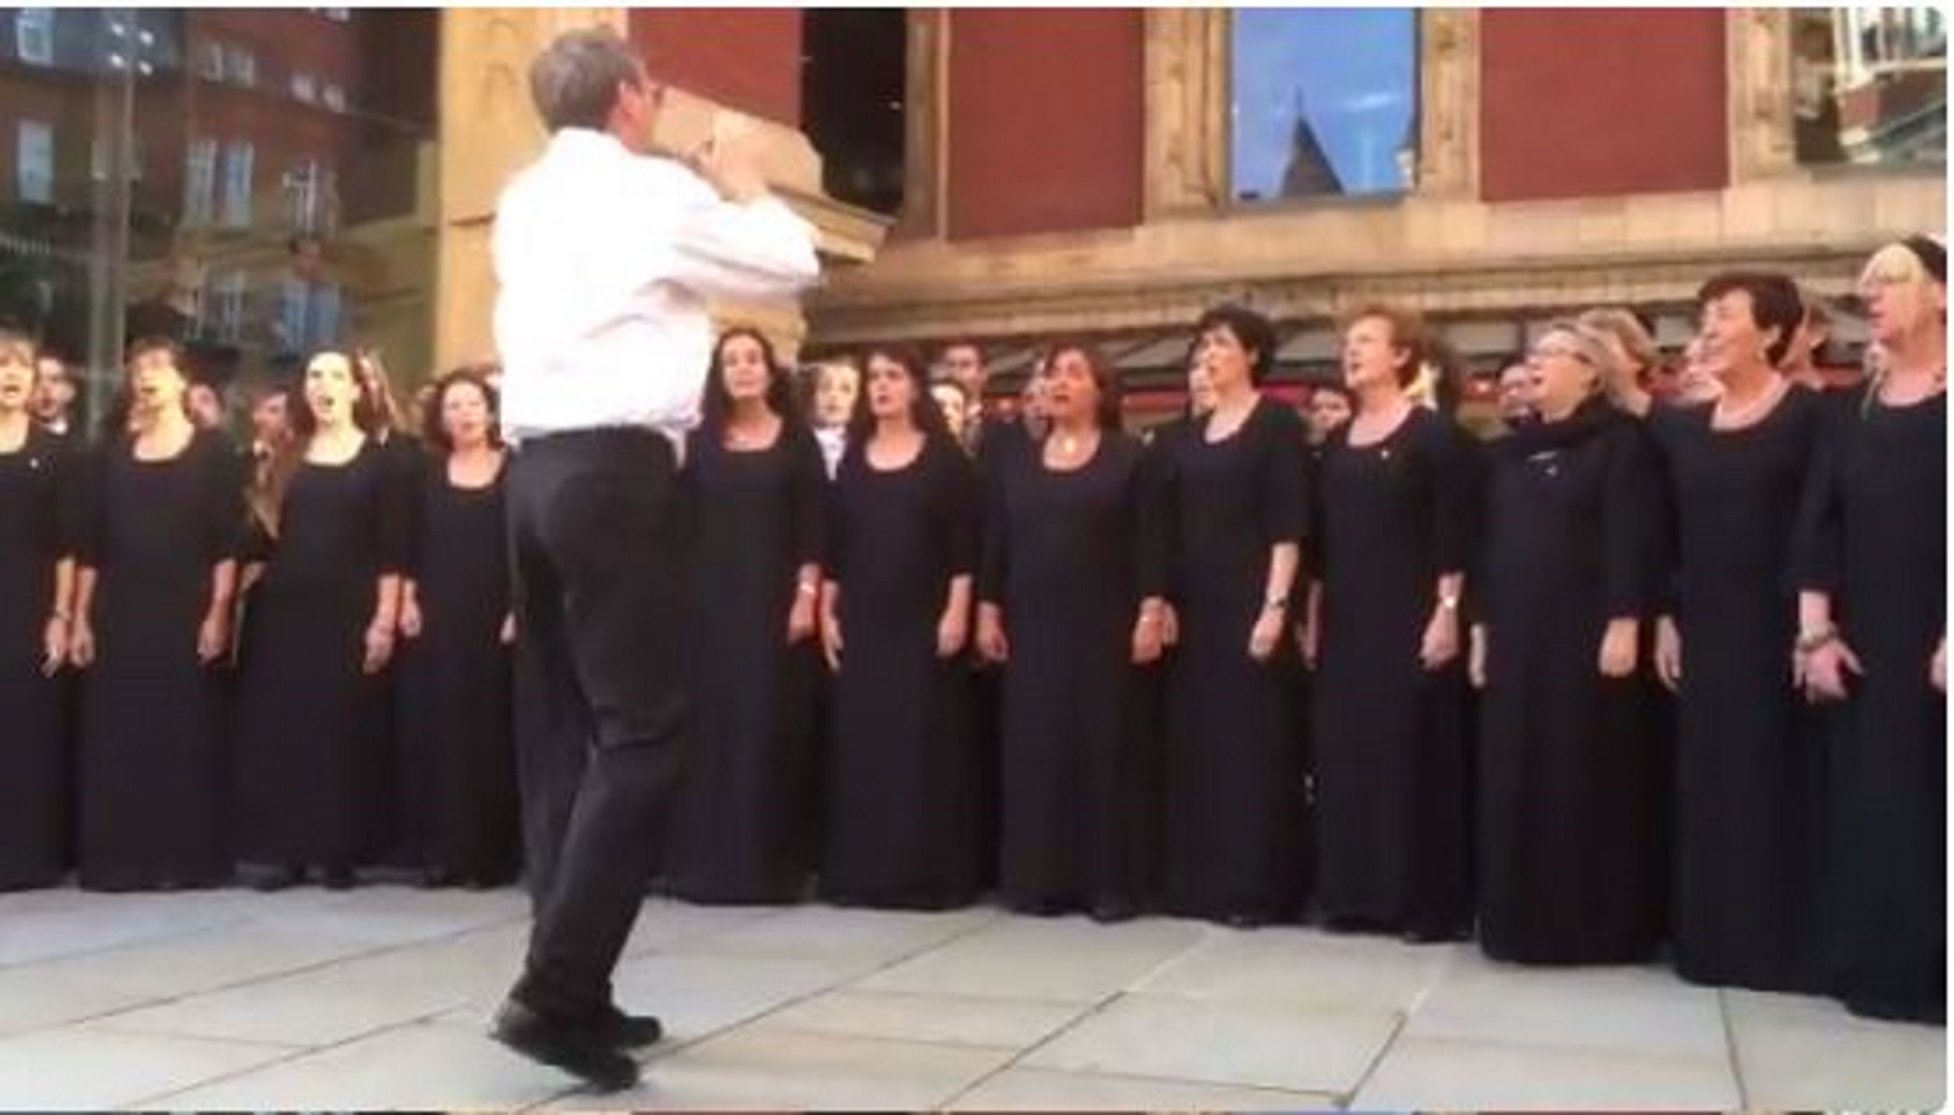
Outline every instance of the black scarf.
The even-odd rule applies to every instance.
[[[1581,403],[1565,419],[1550,422],[1540,418],[1514,429],[1511,435],[1496,443],[1497,452],[1509,459],[1526,459],[1545,453],[1559,452],[1576,447],[1604,434],[1631,419],[1611,404],[1604,394],[1598,392]]]

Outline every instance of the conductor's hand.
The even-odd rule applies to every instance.
[[[1008,639],[1004,627],[1002,610],[997,604],[981,603],[978,610],[977,649],[984,660],[993,664],[1002,664],[1008,661],[1009,655]]]
[[[767,185],[759,168],[758,137],[751,125],[722,114],[714,118],[712,133],[686,160],[689,166],[709,183],[726,200],[744,204],[767,194]]]

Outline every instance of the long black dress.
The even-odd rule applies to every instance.
[[[1946,399],[1941,395],[1900,408],[1859,397],[1831,411],[1808,480],[1800,516],[1801,588],[1832,594],[1834,620],[1865,670],[1836,716],[1826,770],[1828,785],[1826,873],[1831,937],[1826,952],[1832,989],[1854,1012],[1896,1019],[1939,1021],[1945,1017],[1945,833],[1946,701],[1928,680],[1928,663],[1946,627]]]
[[[1418,660],[1424,632],[1435,607],[1438,577],[1467,569],[1467,467],[1448,419],[1414,408],[1402,424],[1374,445],[1351,446],[1347,426],[1331,435],[1319,466],[1315,550],[1323,579],[1313,743],[1319,906],[1329,920],[1437,937],[1457,936],[1470,922],[1468,799],[1471,772],[1464,734],[1465,654],[1441,670],[1426,671]]]
[[[97,572],[91,619],[97,642],[96,659],[84,675],[79,764],[79,882],[84,888],[111,890],[216,885],[230,874],[226,835],[227,734],[225,688],[227,659],[206,665],[198,658],[198,633],[210,606],[214,566],[237,557],[244,527],[243,481],[238,459],[223,436],[200,430],[181,453],[167,460],[138,460],[131,439],[117,436],[98,447],[82,561]]]
[[[837,903],[940,909],[969,903],[978,887],[977,757],[970,736],[967,662],[961,653],[945,659],[937,655],[937,630],[953,577],[975,573],[975,517],[969,513],[976,485],[971,464],[953,443],[932,438],[909,466],[885,472],[867,463],[864,444],[850,446],[832,490],[828,575],[841,586],[842,667],[834,682],[820,890]]]
[[[77,463],[55,436],[33,425],[20,449],[0,454],[0,739],[0,891],[56,885],[66,873],[70,858],[69,739],[63,712],[61,679],[43,676],[45,628],[53,612],[57,563],[76,554],[79,509]]]
[[[1264,398],[1233,435],[1209,443],[1205,416],[1186,436],[1170,440],[1166,499],[1175,533],[1170,552],[1171,583],[1180,622],[1180,641],[1167,679],[1163,901],[1176,914],[1251,922],[1279,921],[1298,915],[1308,892],[1305,731],[1297,709],[1299,661],[1288,616],[1271,658],[1258,664],[1249,654],[1250,633],[1263,611],[1273,545],[1300,542],[1307,530],[1306,443],[1301,422],[1288,407]]]
[[[1005,466],[991,495],[979,598],[1001,606],[1010,649],[1002,687],[1000,872],[1003,896],[1014,907],[1038,911],[1084,908],[1109,914],[1137,909],[1153,891],[1158,784],[1156,739],[1152,730],[1153,670],[1132,664],[1132,638],[1140,600],[1163,594],[1164,574],[1156,490],[1140,444],[1122,434],[1106,433],[1093,457],[1074,471],[1053,471],[1032,451]]]
[[[340,465],[300,464],[288,486],[276,542],[260,537],[247,544],[253,555],[269,558],[253,594],[243,636],[234,767],[241,817],[241,858],[247,861],[345,872],[383,852],[391,835],[393,784],[385,747],[389,707],[385,674],[364,675],[365,633],[375,613],[377,578],[405,571],[403,494],[388,484],[390,473],[382,450],[369,441],[352,460]]]
[[[1711,427],[1712,407],[1662,412],[1650,423],[1667,458],[1679,551],[1673,590],[1683,653],[1683,675],[1677,698],[1672,951],[1677,972],[1691,981],[1782,991],[1809,987],[1818,803],[1810,798],[1814,757],[1806,752],[1804,702],[1793,686],[1788,650],[1796,636],[1797,602],[1787,573],[1800,494],[1817,435],[1819,399],[1794,387],[1762,422],[1727,432]]]
[[[1480,941],[1489,957],[1532,963],[1629,963],[1651,956],[1660,938],[1663,877],[1659,837],[1662,766],[1647,732],[1646,679],[1639,671],[1617,680],[1599,673],[1599,649],[1611,617],[1642,617],[1651,595],[1658,467],[1637,424],[1593,399],[1564,421],[1528,427],[1499,444],[1490,481],[1487,538],[1478,572],[1489,635],[1476,810]]]
[[[422,634],[401,644],[398,680],[398,755],[404,793],[400,811],[402,843],[416,866],[436,877],[478,886],[510,882],[517,874],[520,858],[520,823],[514,747],[511,652],[500,637],[510,606],[502,468],[488,485],[467,489],[450,481],[446,459],[433,459],[419,477],[413,571],[422,618]]]
[[[812,636],[791,648],[787,642],[788,615],[796,600],[798,569],[820,561],[827,477],[815,436],[800,426],[784,425],[771,447],[749,452],[727,449],[716,434],[695,433],[690,440],[683,483],[690,537],[695,676],[687,768],[671,822],[665,862],[665,881],[672,894],[697,902],[782,903],[801,899],[813,859],[807,816],[816,788],[811,735],[818,645]]]

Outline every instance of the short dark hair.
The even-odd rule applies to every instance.
[[[499,398],[497,393],[473,366],[453,369],[435,382],[422,410],[422,436],[424,445],[441,454],[452,453],[455,447],[442,419],[446,396],[457,386],[472,385],[482,393],[489,413],[489,440],[492,445],[501,445],[499,422]]]
[[[569,127],[603,130],[616,103],[620,84],[636,84],[642,77],[640,61],[630,46],[613,28],[601,26],[570,31],[558,36],[530,65],[529,79],[532,98],[547,130],[552,133]]]
[[[961,348],[967,348],[973,351],[976,355],[980,365],[987,363],[987,354],[982,345],[972,339],[959,337],[951,339],[940,346],[937,353],[939,361],[945,359],[951,351]]]
[[[1343,316],[1339,324],[1339,335],[1346,333],[1362,320],[1382,320],[1390,329],[1392,347],[1406,353],[1405,364],[1396,370],[1399,387],[1408,387],[1417,381],[1425,364],[1435,362],[1435,344],[1421,316],[1416,311],[1380,302],[1360,305],[1356,310]]]
[[[715,437],[723,432],[731,415],[733,403],[723,379],[723,352],[732,340],[743,338],[755,341],[770,372],[765,402],[776,416],[790,423],[797,420],[799,412],[791,372],[777,357],[775,349],[765,335],[752,327],[740,326],[726,330],[718,339],[713,349],[702,394],[701,409],[701,428]]]
[[[1355,392],[1346,383],[1339,379],[1325,379],[1311,384],[1308,402],[1313,403],[1317,395],[1332,394],[1341,397],[1354,411],[1356,404]]]
[[[1765,352],[1766,359],[1774,367],[1782,362],[1788,351],[1794,334],[1805,321],[1805,304],[1796,284],[1784,274],[1762,271],[1726,271],[1712,277],[1698,290],[1697,301],[1699,308],[1740,290],[1749,296],[1753,321],[1759,329],[1777,329],[1777,336]]]
[[[1225,304],[1209,309],[1197,322],[1195,331],[1197,340],[1216,328],[1225,328],[1251,353],[1250,380],[1254,386],[1260,387],[1275,366],[1277,341],[1273,325],[1265,315],[1238,305]]]
[[[184,351],[181,345],[173,339],[159,335],[149,335],[136,338],[126,347],[124,359],[125,364],[132,363],[141,357],[157,351],[167,352],[173,362],[181,369],[184,359]]]

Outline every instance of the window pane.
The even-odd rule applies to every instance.
[[[1405,192],[1414,184],[1417,143],[1417,12],[1409,9],[1244,9],[1233,13],[1231,86],[1232,166],[1233,197],[1240,200]]]
[[[1793,10],[1793,77],[1796,148],[1800,161],[1809,164],[1850,163],[1867,165],[1945,162],[1946,126],[1946,34],[1940,13],[1926,7]]]
[[[54,143],[52,126],[45,121],[21,120],[18,126],[17,164],[18,168],[17,194],[21,200],[41,204],[51,204],[54,199]]]

